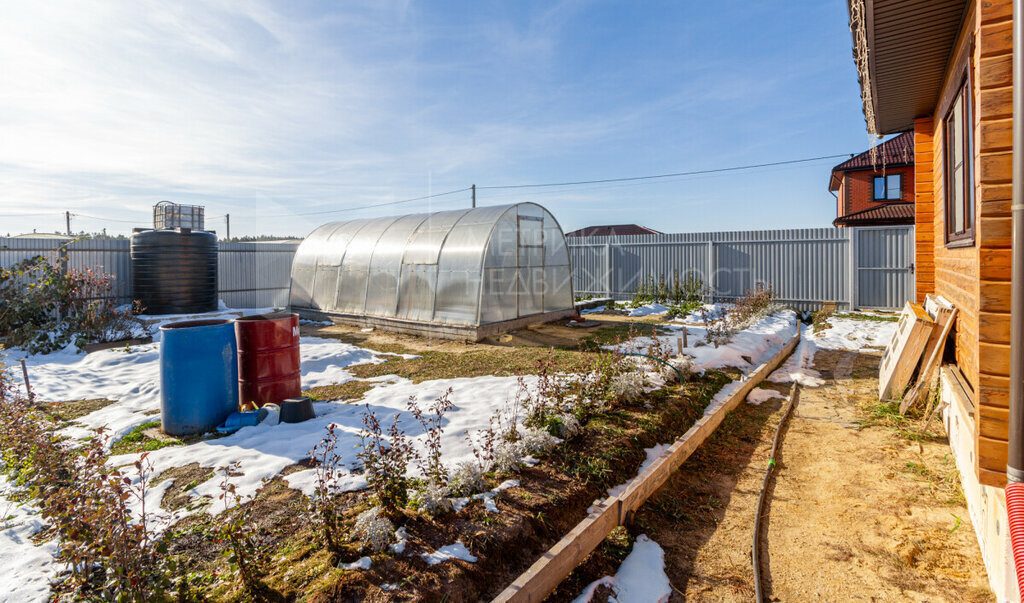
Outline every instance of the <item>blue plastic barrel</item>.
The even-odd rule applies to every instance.
[[[238,377],[236,340],[233,321],[217,319],[179,322],[161,326],[160,362],[161,384],[161,428],[168,435],[186,435],[213,431],[231,413],[238,410]]]

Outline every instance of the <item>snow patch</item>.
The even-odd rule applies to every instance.
[[[356,561],[349,563],[340,563],[337,568],[348,571],[359,570],[369,570],[373,562],[370,557],[362,557]]]
[[[819,373],[812,368],[817,345],[811,337],[812,333],[812,326],[802,325],[801,330],[801,340],[796,349],[781,367],[772,372],[768,377],[768,381],[775,383],[797,383],[806,387],[820,387],[824,382]]]
[[[457,559],[473,563],[477,562],[477,557],[473,556],[465,545],[460,540],[454,544],[446,545],[434,552],[421,554],[421,557],[430,565],[436,565],[453,559]]]
[[[784,397],[779,392],[769,389],[755,388],[747,395],[746,402],[753,405],[758,405],[770,399]]]
[[[46,526],[32,505],[19,505],[0,494],[0,584],[4,592],[0,596],[2,601],[48,601],[50,597],[50,581],[61,567],[53,559],[57,553],[57,541],[53,540],[37,545],[30,539]],[[13,488],[4,477],[0,475],[0,493],[9,493]]]
[[[632,309],[629,314],[630,317],[638,317],[652,315],[661,315],[669,313],[669,308],[659,303],[650,303]]]
[[[588,585],[573,603],[590,603],[598,587],[605,586],[613,589],[614,595],[608,600],[624,603],[659,603],[668,601],[672,591],[669,579],[665,573],[664,552],[660,546],[642,533],[637,538],[630,553],[620,566],[614,577],[604,577]]]

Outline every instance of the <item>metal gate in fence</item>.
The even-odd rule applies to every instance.
[[[836,301],[842,309],[859,308],[898,309],[914,295],[913,257],[914,231],[912,225],[865,228],[836,228],[568,238],[576,295],[609,296],[619,299],[629,299],[645,279],[671,281],[691,277],[702,281],[708,301],[734,299],[759,286],[771,287],[780,301],[804,309],[815,309],[827,301]]]

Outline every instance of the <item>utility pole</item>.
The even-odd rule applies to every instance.
[[[66,232],[68,236],[71,236],[71,215],[70,211],[65,211],[66,217]]]
[[[226,220],[226,240],[230,241],[230,214],[226,214],[225,216]]]
[[[476,186],[474,183],[471,188],[472,188],[472,207],[476,209]]]

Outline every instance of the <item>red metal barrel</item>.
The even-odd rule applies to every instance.
[[[239,404],[244,405],[250,402],[258,406],[300,396],[301,390],[299,319],[297,314],[282,312],[242,317],[234,321],[238,352]]]

